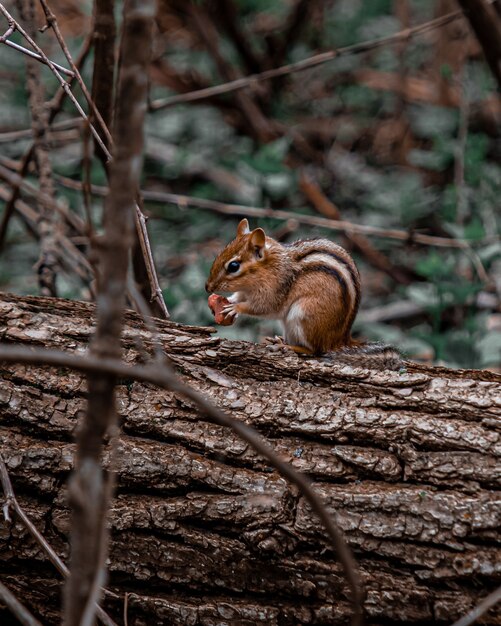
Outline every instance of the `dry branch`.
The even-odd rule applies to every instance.
[[[45,105],[45,90],[40,78],[40,65],[29,56],[26,63],[26,75],[34,141],[33,146],[33,154],[38,174],[40,192],[50,198],[50,202],[40,201],[38,228],[40,243],[40,255],[36,266],[40,291],[41,295],[57,296],[56,282],[58,266],[56,237],[57,223],[57,213],[53,211],[54,197],[54,185],[52,175],[52,168],[49,155],[48,134],[48,121],[49,115]],[[30,36],[36,42],[37,34],[37,29],[35,21],[35,7],[34,0],[17,0],[18,9]]]
[[[4,460],[0,452],[0,481],[2,486],[5,499],[4,510],[4,518],[6,522],[11,522],[10,511],[12,510],[22,524],[31,535],[47,556],[50,561],[65,579],[69,574],[69,570],[42,534],[37,529],[18,502],[14,493],[10,479]],[[97,605],[96,610],[97,615],[105,626],[116,626],[115,622]]]
[[[141,194],[146,201],[173,204],[183,208],[190,207],[214,211],[225,215],[236,216],[245,216],[253,218],[270,218],[284,220],[294,219],[298,223],[310,226],[318,226],[335,231],[343,232],[347,234],[356,233],[364,235],[397,240],[411,244],[416,243],[425,245],[450,248],[465,249],[469,247],[469,241],[436,236],[396,229],[388,229],[350,222],[343,220],[337,220],[289,211],[220,202],[211,200],[167,192],[148,190],[142,190]],[[57,176],[57,181],[70,188],[81,190],[81,183],[65,177]],[[105,196],[108,192],[107,188],[91,184],[91,192],[96,195]],[[474,243],[482,245],[500,240],[496,234]],[[2,170],[0,165],[0,176],[2,176]]]
[[[120,337],[125,300],[127,271],[134,230],[135,198],[141,172],[143,141],[143,123],[147,97],[147,85],[146,74],[150,58],[155,3],[130,0],[125,5],[116,119],[114,131],[114,154],[110,169],[110,192],[105,204],[104,221],[104,235],[100,243],[100,252],[97,307],[97,325],[89,353],[100,359],[120,357]],[[78,433],[75,471],[71,479],[69,490],[72,514],[70,577],[66,586],[64,623],[68,626],[90,626],[94,623],[95,607],[103,585],[108,542],[107,518],[114,486],[114,473],[111,467],[106,473],[101,466],[104,436],[112,436],[117,427],[115,400],[115,376],[108,374],[90,374],[88,379],[89,395],[86,416]]]
[[[268,80],[318,66],[344,55],[362,53],[379,47],[393,44],[417,35],[443,26],[463,16],[462,11],[457,11],[440,17],[415,27],[403,30],[391,36],[359,43],[349,46],[332,50],[318,54],[298,62],[275,68],[256,74],[236,79],[226,83],[179,95],[153,101],[150,105],[150,109],[154,111],[181,103],[191,102],[208,98],[217,95],[228,93],[250,87],[259,81]]]
[[[79,85],[88,103],[92,119],[96,119],[100,127],[108,146],[111,144],[111,136],[108,127],[95,104],[79,71],[78,67],[75,63],[59,28],[56,17],[45,0],[39,0],[45,15],[47,22],[47,26],[52,29],[61,48],[71,68],[75,78]]]
[[[43,64],[53,67],[60,72],[71,77],[74,76],[73,72],[54,62],[47,59],[42,55],[35,52],[33,52],[26,48],[7,39],[0,37],[0,42],[25,55],[32,59],[34,59]]]
[[[20,193],[20,185],[14,185],[12,189],[12,194],[6,204],[0,225],[0,253],[4,245],[8,224],[13,212]],[[48,123],[50,127],[53,121],[61,109],[67,93],[61,86],[52,101],[48,117]],[[80,50],[75,64],[78,69],[81,69],[90,51],[91,36],[87,36]],[[26,175],[34,153],[34,144],[31,144],[23,156],[20,171],[21,179]],[[62,123],[61,126],[66,129],[69,122],[72,128],[74,126],[75,120],[70,120]],[[8,133],[7,141],[11,141],[15,140],[11,133]],[[33,131],[31,128],[27,136],[33,136]],[[23,131],[18,131],[16,134],[18,138]],[[74,78],[73,76],[69,82],[70,88]],[[80,122],[80,117],[76,121]]]
[[[368,593],[365,605],[369,624],[447,624],[466,613],[495,587],[500,574],[499,526],[501,474],[499,376],[488,372],[470,372],[412,366],[402,374],[361,370],[324,361],[272,354],[264,347],[241,342],[223,342],[207,330],[158,321],[160,341],[183,380],[244,422],[267,434],[277,453],[310,476],[340,523],[356,555]],[[322,530],[302,496],[270,469],[267,462],[228,430],[200,416],[179,392],[163,391],[127,378],[126,364],[117,392],[124,432],[120,442],[119,494],[113,508],[109,587],[122,597],[128,592],[128,620],[131,625],[211,623],[281,625],[346,623],[350,610],[344,578]],[[0,429],[4,455],[21,504],[36,519],[46,520],[47,537],[61,555],[67,551],[68,512],[59,488],[74,460],[72,434],[86,399],[84,377],[60,368],[2,365]],[[3,296],[0,300],[0,330],[5,341],[63,349],[70,354],[82,355],[92,332],[94,307],[83,303]],[[6,582],[47,624],[57,623],[57,595],[52,574],[43,568],[43,558],[18,527],[6,536],[0,532],[1,572]],[[128,313],[122,339],[125,362],[138,363],[137,337],[152,351],[149,334],[136,314]],[[118,619],[124,604],[109,597],[104,605]],[[500,612],[487,613],[484,624],[501,624]],[[29,582],[29,571],[38,571],[36,588]]]
[[[19,23],[15,21],[2,4],[0,2],[0,11],[9,22],[10,23],[14,23],[17,31],[29,42],[32,47],[50,69],[74,105],[78,112],[84,120],[88,120],[87,116],[78,101],[72,93],[69,83],[62,77],[60,72],[56,65],[51,61],[40,47]],[[89,124],[92,133],[99,144],[103,147],[102,141],[97,131],[92,124]],[[71,75],[73,78],[73,71]]]
[[[0,601],[7,606],[16,617],[22,626],[42,626],[38,620],[34,618],[31,614],[10,591],[7,587],[0,582]]]
[[[159,285],[144,216],[136,203],[136,231],[143,257],[141,265],[145,270],[148,279],[152,304],[158,314],[166,318],[170,317]],[[71,91],[71,85],[61,77],[53,63],[49,60],[41,49],[29,35],[12,17],[0,3],[0,9],[10,24],[22,34],[39,53],[53,72],[60,83],[62,89],[72,102],[92,133],[99,148],[105,159],[110,160],[112,156],[110,152]],[[94,104],[78,71],[78,60],[75,64],[60,33],[54,16],[46,3],[42,2],[47,19],[54,29],[59,42],[73,69],[72,75],[79,83],[88,101],[93,114],[99,122],[107,141],[111,144],[111,137],[104,121]],[[14,187],[12,199],[8,204],[0,230],[0,249],[17,196],[20,183]],[[31,158],[31,147],[24,157],[20,180],[26,174]],[[55,103],[53,110],[57,111],[61,105],[63,99],[56,95]],[[40,201],[44,201],[44,195],[39,193],[37,197]]]

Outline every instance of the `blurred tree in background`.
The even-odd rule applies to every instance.
[[[501,243],[499,237],[501,182],[501,106],[494,79],[475,35],[453,0],[217,0],[159,2],[153,62],[150,71],[150,108],[146,124],[147,140],[142,189],[150,236],[162,290],[173,320],[193,324],[212,324],[204,287],[210,264],[221,247],[233,237],[238,220],[245,216],[281,241],[318,236],[330,237],[352,251],[363,277],[363,301],[355,329],[363,336],[392,343],[411,357],[458,367],[499,368],[501,349]],[[67,262],[58,267],[57,294],[62,297],[92,299],[92,282],[84,259],[92,259],[89,220],[98,234],[107,177],[103,163],[93,151],[88,126],[78,116],[74,104],[67,99],[50,127],[49,151],[58,202],[85,227],[81,233],[64,214],[54,227]],[[11,219],[4,219],[12,188],[5,174],[0,177],[0,204],[6,228],[0,259],[0,289],[21,294],[38,294],[37,275],[33,268],[40,256],[37,200],[24,186]],[[32,142],[32,124],[26,86],[26,58],[19,51],[0,45],[0,167],[19,173],[23,157]],[[92,29],[92,2],[59,0],[49,3],[75,59]],[[194,100],[189,93],[304,60],[339,47],[343,53],[302,71],[288,71],[270,80],[253,80],[246,88],[219,93],[215,89]],[[235,326],[219,330],[223,336],[255,340],[275,332],[274,323],[241,318]],[[379,228],[379,236],[312,224],[304,216],[326,218]],[[38,42],[52,60],[69,67],[50,29],[38,35]],[[47,67],[39,64],[47,101],[56,93],[58,82]],[[93,47],[81,69],[86,85],[92,87]],[[250,206],[281,211],[280,216],[254,218]],[[30,165],[25,182],[38,186],[37,169]],[[89,110],[78,86],[73,90],[83,108]],[[412,28],[449,15],[416,33]],[[89,195],[81,193],[86,180],[94,186]],[[23,45],[23,39],[15,31],[9,40]],[[430,242],[419,241],[419,235],[430,235]],[[41,11],[37,26],[45,24]],[[115,4],[116,21],[122,12]]]

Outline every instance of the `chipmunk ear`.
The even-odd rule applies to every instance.
[[[250,231],[248,220],[244,218],[240,222],[237,228],[237,238],[239,238],[251,232]]]
[[[251,233],[249,241],[249,245],[255,252],[257,256],[261,258],[263,255],[263,250],[265,246],[266,238],[264,230],[262,228],[257,228]]]

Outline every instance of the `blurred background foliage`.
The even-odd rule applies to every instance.
[[[495,84],[466,20],[457,19],[445,26],[358,54],[346,54],[316,67],[270,81],[256,83],[249,89],[149,111],[147,118],[143,189],[288,211],[291,218],[250,220],[284,242],[303,237],[327,236],[351,250],[363,276],[363,299],[355,330],[361,337],[392,343],[412,358],[459,367],[499,369],[501,350],[501,244],[499,238],[501,183],[500,103]],[[383,37],[459,9],[453,0],[224,0],[204,2],[160,2],[150,79],[151,102],[300,60],[326,50]],[[238,220],[246,215],[245,207],[230,216],[192,206],[145,200],[145,211],[162,289],[173,320],[190,324],[212,324],[204,284],[213,258],[234,235]],[[15,170],[31,139],[18,131],[31,128],[25,83],[25,57],[3,45],[0,49],[0,152],[3,164]],[[51,135],[51,158],[59,199],[85,219],[82,192],[69,188],[69,181],[82,181],[85,135],[80,123],[57,127],[62,121],[77,119],[73,105],[67,101]],[[21,294],[36,294],[38,245],[20,215],[13,215],[0,259],[0,289]],[[58,0],[50,3],[73,55],[92,26],[92,3]],[[305,226],[293,218],[300,213],[409,232],[408,241],[377,237],[364,238],[324,228]],[[222,336],[256,341],[279,330],[273,322],[240,318],[234,327],[218,329]],[[67,269],[58,276],[58,292],[61,297],[89,299],[89,289]],[[466,241],[464,248],[428,246],[411,242],[413,232]],[[49,30],[39,40],[52,59],[66,64]],[[92,184],[103,186],[107,181],[101,163],[94,157],[90,166]],[[54,77],[44,66],[42,73],[48,100],[58,87]],[[98,232],[103,199],[94,195],[90,209]],[[92,53],[82,71],[86,84],[92,85]],[[76,236],[73,243],[87,253],[88,242]],[[27,180],[36,185],[36,172],[30,170]],[[33,205],[34,201],[23,194],[23,201]],[[0,201],[1,211],[5,206],[5,192]],[[120,4],[115,13],[120,22]]]

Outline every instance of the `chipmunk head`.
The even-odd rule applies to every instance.
[[[267,244],[265,232],[260,227],[250,232],[248,220],[244,218],[238,225],[236,237],[223,250],[215,259],[211,268],[208,280],[205,287],[207,292],[211,293],[216,292],[245,291],[250,290],[255,284],[257,271],[266,260],[266,250]]]

